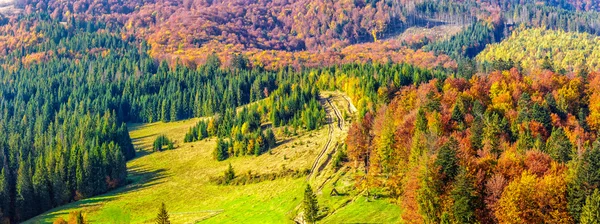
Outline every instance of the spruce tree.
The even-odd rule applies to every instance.
[[[221,161],[222,161],[228,158],[228,153],[227,151],[228,147],[228,143],[223,140],[220,138],[218,138],[217,141],[216,147],[213,153],[213,156],[216,160]]]
[[[8,214],[8,210],[10,198],[9,199],[8,184],[8,180],[6,171],[7,170],[2,167],[0,167],[0,219],[6,213],[7,216]]]
[[[16,190],[16,212],[18,215],[18,220],[23,221],[34,216],[36,213],[36,207],[34,203],[35,198],[31,181],[31,169],[28,160],[24,160],[22,159],[19,164],[17,175]]]
[[[417,115],[415,126],[416,130],[421,131],[419,132],[425,133],[427,130],[427,120],[425,111],[421,108],[419,108]]]
[[[225,183],[227,184],[231,183],[229,182],[235,178],[235,173],[231,164],[230,162],[228,169],[225,171],[224,175]]]
[[[572,145],[570,141],[564,132],[563,128],[555,128],[552,132],[551,136],[548,138],[545,149],[548,154],[556,161],[565,163],[571,160],[572,149]]]
[[[467,172],[463,168],[456,178],[454,188],[451,192],[451,198],[455,201],[451,208],[453,213],[454,217],[456,223],[476,223],[475,214],[477,197],[476,196],[476,190],[474,186],[474,182]]]
[[[458,143],[455,138],[451,138],[448,142],[441,147],[438,153],[438,156],[434,164],[435,166],[440,168],[439,172],[442,177],[443,182],[447,182],[453,180],[458,172],[458,159],[456,155],[456,151],[458,148]]]
[[[161,203],[158,214],[156,218],[156,224],[170,224],[169,217],[169,215],[166,209],[166,207],[164,203]]]
[[[304,211],[304,218],[307,223],[314,223],[316,222],[319,209],[318,204],[317,198],[309,184],[307,184],[304,195],[303,207]]]
[[[596,189],[593,194],[587,197],[585,204],[582,209],[580,223],[583,224],[589,224],[600,223],[600,192]]]

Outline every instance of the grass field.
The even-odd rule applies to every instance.
[[[26,223],[50,223],[59,216],[66,218],[70,211],[81,210],[90,223],[152,223],[161,202],[165,203],[170,214],[172,223],[291,223],[297,215],[301,202],[306,181],[305,177],[295,178],[289,177],[240,186],[227,186],[217,185],[208,181],[212,177],[221,176],[230,163],[237,174],[251,172],[256,174],[277,172],[285,169],[299,170],[310,169],[328,138],[329,132],[327,127],[311,132],[304,132],[292,137],[283,137],[276,131],[280,145],[270,152],[257,157],[252,156],[232,158],[220,163],[212,158],[212,152],[215,145],[215,139],[183,144],[182,140],[187,130],[200,119],[196,118],[179,122],[143,124],[129,124],[130,135],[138,151],[138,157],[128,162],[129,178],[130,184],[106,194],[62,206],[32,219]],[[325,168],[309,181],[318,191],[320,207],[336,212],[322,220],[329,223],[350,222],[388,222],[395,223],[399,221],[399,207],[384,200],[369,202],[353,191],[350,175],[343,172],[336,172],[329,168]],[[152,142],[159,134],[164,134],[175,142],[176,149],[162,152],[150,152]],[[335,142],[339,142],[344,138],[347,127],[334,131],[332,135]],[[343,196],[329,196],[333,186],[350,194]],[[335,100],[334,105],[343,101]],[[325,163],[329,160],[321,159]]]

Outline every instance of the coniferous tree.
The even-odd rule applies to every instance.
[[[313,191],[309,184],[308,183],[305,189],[303,204],[304,218],[307,223],[315,223],[317,220],[319,209],[317,200],[316,196]]]
[[[555,128],[552,132],[551,136],[547,139],[545,150],[554,160],[565,163],[571,161],[572,149],[573,151],[572,145],[570,141],[566,135],[563,129],[559,127],[560,128]]]
[[[38,211],[45,211],[51,208],[51,197],[49,189],[50,184],[48,178],[48,174],[45,166],[42,161],[42,157],[38,157],[36,164],[36,168],[32,180],[33,188],[35,197],[37,201],[36,205],[38,206]]]
[[[231,164],[232,163],[230,163],[227,170],[225,171],[224,175],[225,183],[228,184],[235,178],[235,173],[233,168]]]
[[[466,171],[463,168],[456,178],[453,190],[451,192],[451,197],[454,201],[454,204],[452,205],[452,209],[454,217],[456,223],[476,223],[475,210],[477,206],[477,198],[475,195],[476,190],[472,179]]]
[[[453,137],[449,141],[440,148],[437,159],[434,164],[435,165],[440,168],[440,175],[442,175],[442,181],[446,183],[447,182],[454,179],[454,178],[458,172],[458,159],[456,156],[456,151],[458,148],[458,143]]]
[[[17,174],[16,191],[16,207],[15,211],[19,214],[18,219],[22,221],[32,217],[36,212],[36,206],[34,203],[34,198],[35,198],[31,181],[31,169],[28,160],[21,160]]]
[[[4,218],[4,214],[8,214],[10,196],[8,190],[8,177],[6,171],[3,167],[0,167],[0,218],[1,220],[3,216]]]
[[[582,209],[580,223],[583,224],[589,224],[600,223],[600,191],[597,189],[595,189],[592,195],[588,196]]]
[[[169,215],[165,205],[165,203],[161,203],[161,206],[159,207],[159,211],[156,218],[155,223],[158,224],[170,224]]]
[[[581,216],[582,210],[586,202],[586,198],[593,193],[593,192],[600,184],[600,141],[597,140],[593,145],[593,147],[585,152],[582,157],[575,165],[575,177],[567,186],[568,211],[575,220],[580,220]]]
[[[228,158],[229,157],[228,152],[228,143],[223,140],[220,138],[218,138],[217,141],[215,149],[213,153],[214,160],[215,159],[219,161],[222,161]]]

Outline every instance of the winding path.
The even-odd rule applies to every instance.
[[[313,164],[307,177],[307,181],[312,177],[323,156],[324,155],[325,155],[327,151],[330,146],[333,139],[333,135],[334,129],[332,123],[333,123],[332,112],[333,110],[333,113],[337,118],[338,127],[342,130],[341,116],[338,115],[338,113],[337,109],[331,102],[329,98],[325,99],[330,106],[330,109],[327,114],[328,124],[328,139],[326,143],[313,163]]]

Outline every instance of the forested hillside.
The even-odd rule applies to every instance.
[[[17,0],[10,6],[18,9],[0,16],[0,223],[18,223],[65,204],[85,200],[109,192],[125,192],[139,187],[139,167],[127,166],[153,160],[131,161],[151,153],[166,153],[156,156],[168,160],[169,152],[201,146],[193,155],[209,156],[212,161],[193,166],[192,172],[210,171],[201,184],[185,181],[193,187],[208,188],[236,183],[242,185],[291,179],[296,184],[306,175],[306,194],[312,211],[293,208],[299,195],[283,199],[291,211],[279,216],[296,221],[339,220],[338,210],[353,206],[358,197],[400,207],[402,216],[385,219],[417,223],[600,223],[598,207],[600,179],[600,103],[599,86],[600,4],[596,1],[570,0],[463,0],[371,0],[333,1],[191,0],[95,1]],[[151,151],[131,136],[128,127],[153,123],[167,127],[183,120],[194,122],[177,133],[152,132],[158,136],[141,136],[144,142],[153,137]],[[291,170],[282,165],[280,173],[253,172],[251,168],[243,167],[249,173],[236,175],[231,164],[223,176],[213,176],[226,162],[254,164],[258,161],[297,162]],[[341,113],[335,100],[343,100],[347,106]],[[289,186],[281,197],[296,190]],[[223,206],[231,201],[212,201]],[[300,146],[323,149],[315,152]],[[319,199],[327,206],[318,209]],[[178,166],[187,162],[178,157]],[[341,194],[335,189],[351,189]],[[226,187],[233,192],[242,188]],[[413,34],[402,35],[409,28]]]
[[[490,64],[496,61],[512,61],[518,63],[521,67],[530,69],[535,68],[541,69],[541,68],[564,72],[568,71],[575,72],[582,70],[597,71],[600,67],[599,54],[600,56],[600,37],[586,33],[579,33],[538,29],[524,29],[522,28],[512,34],[509,38],[498,44],[489,45],[477,58],[480,63],[486,64]]]
[[[397,197],[404,209],[403,218],[412,222],[505,223],[576,222],[589,223],[597,213],[594,202],[598,184],[598,158],[600,147],[598,140],[597,101],[598,74],[594,73],[581,77],[567,77],[548,71],[537,76],[526,76],[513,69],[470,79],[454,78],[435,80],[417,87],[412,86],[401,89],[389,104],[381,106],[374,114],[368,113],[358,122],[353,124],[347,140],[349,157],[354,167],[364,170],[364,183],[359,182],[363,188],[386,188],[390,197]]]

